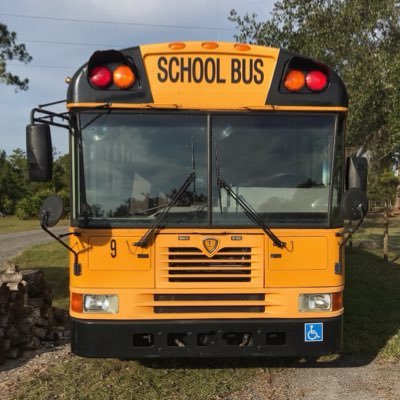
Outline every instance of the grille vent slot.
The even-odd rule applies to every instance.
[[[253,294],[158,294],[154,295],[154,302],[171,302],[171,305],[154,306],[154,312],[157,313],[169,314],[180,313],[261,313],[265,312],[265,305],[257,305],[253,303],[255,302],[265,301],[265,294]],[[187,305],[174,305],[174,302],[183,302],[185,301],[192,302]],[[219,305],[207,304],[207,302],[219,302]],[[234,302],[237,304],[222,304],[220,303],[225,302]],[[196,301],[200,302],[198,305],[192,304]]]
[[[170,247],[168,250],[168,276],[169,282],[251,282],[252,274],[252,249],[249,247],[229,247],[221,248],[217,253],[210,257],[203,253],[200,249],[193,247]]]

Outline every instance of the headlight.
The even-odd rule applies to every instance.
[[[118,295],[105,295],[85,294],[84,297],[84,303],[83,312],[90,313],[118,313]]]
[[[299,309],[301,312],[324,311],[332,311],[332,294],[324,294],[318,293],[320,294],[300,294],[299,299]]]

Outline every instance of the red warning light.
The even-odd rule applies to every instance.
[[[103,89],[108,87],[112,82],[112,73],[107,67],[103,66],[97,66],[90,71],[89,75],[89,79],[92,85],[98,88],[99,88]]]
[[[323,72],[318,70],[314,70],[314,71],[309,72],[306,77],[306,85],[309,90],[316,92],[320,92],[324,90],[327,87],[328,83],[328,77]]]

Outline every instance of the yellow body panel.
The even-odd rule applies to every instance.
[[[217,48],[213,49],[203,48],[199,42],[187,42],[184,48],[177,50],[171,49],[168,44],[141,46],[141,50],[146,71],[148,76],[153,77],[150,81],[150,87],[155,104],[171,104],[171,86],[173,85],[175,103],[179,106],[202,109],[207,108],[236,108],[258,104],[264,104],[272,79],[279,51],[278,49],[258,46],[251,46],[250,51],[240,51],[231,43],[219,43]]]
[[[134,245],[146,231],[142,230],[84,230],[75,230],[80,236],[71,236],[71,246],[78,252],[82,275],[75,276],[71,267],[71,292],[91,294],[119,294],[119,312],[115,314],[71,313],[72,316],[87,319],[137,319],[220,318],[300,318],[305,316],[298,309],[298,297],[300,293],[333,293],[343,290],[344,276],[335,272],[335,265],[340,262],[338,230],[312,229],[274,229],[275,234],[287,243],[287,248],[278,249],[263,232],[253,229],[198,230],[172,229],[162,230],[148,248],[142,248]],[[181,312],[164,314],[155,312],[155,307],[172,306],[201,306],[206,305],[211,307],[226,306],[265,306],[264,312],[222,312],[193,313]],[[233,299],[198,301],[195,296],[206,294],[252,294],[265,295],[264,299],[238,300]],[[155,301],[155,295],[194,295],[193,299],[161,301]],[[318,313],[318,317],[337,316],[344,310]],[[209,240],[215,240],[215,246],[209,246]]]

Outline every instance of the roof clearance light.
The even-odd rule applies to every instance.
[[[286,76],[283,83],[284,87],[288,90],[294,92],[296,92],[302,89],[305,85],[305,77],[303,72],[299,70],[291,70]]]
[[[92,85],[98,88],[102,89],[106,88],[111,84],[112,80],[112,74],[110,70],[106,67],[104,66],[97,66],[90,71],[89,75],[89,79]]]
[[[252,48],[247,44],[239,43],[235,43],[237,44],[234,44],[234,48],[239,51],[248,51]]]
[[[181,50],[185,48],[186,46],[186,44],[181,42],[174,42],[176,43],[171,43],[169,44],[169,48],[170,48],[174,50]]]
[[[320,92],[324,90],[327,87],[328,83],[328,78],[322,71],[316,70],[309,72],[306,77],[306,84],[309,89],[315,92]]]
[[[135,82],[136,78],[133,72],[129,66],[125,65],[120,65],[114,70],[113,75],[113,80],[115,85],[121,89],[126,89],[132,86]]]

